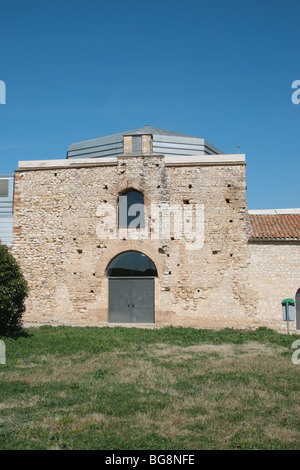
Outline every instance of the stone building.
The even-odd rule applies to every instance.
[[[300,210],[257,212],[247,210],[246,193],[246,163],[244,154],[226,155],[205,140],[147,126],[133,131],[69,145],[67,159],[20,162],[15,172],[13,253],[17,258],[30,287],[24,324],[108,325],[127,324],[160,326],[167,325],[206,328],[254,328],[263,326],[286,331],[281,302],[286,298],[295,298],[300,285]],[[290,331],[300,330],[300,314],[296,321],[290,321]]]

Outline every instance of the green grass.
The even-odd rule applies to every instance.
[[[217,331],[170,327],[158,329],[122,328],[81,328],[44,326],[25,330],[25,334],[16,338],[3,338],[6,345],[6,365],[0,365],[0,449],[89,449],[129,450],[263,449],[298,449],[300,442],[300,366],[292,363],[292,342],[299,337],[283,335],[264,328],[249,332],[229,329]]]

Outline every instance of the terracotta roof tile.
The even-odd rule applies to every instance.
[[[250,239],[284,240],[300,240],[300,214],[276,214],[272,215],[260,214],[249,214],[252,230],[250,233]]]

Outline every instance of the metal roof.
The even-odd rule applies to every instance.
[[[142,127],[125,133],[122,133],[122,135],[137,135],[148,134],[157,135],[174,136],[187,137],[191,137],[191,136],[171,131],[161,129],[153,127],[149,125],[146,125]]]
[[[223,154],[225,153],[215,147],[204,139],[153,127],[149,125],[146,125],[141,128],[108,136],[97,138],[72,144],[68,147],[67,158],[85,158],[102,157],[122,155],[124,151],[124,136],[133,135],[147,135],[151,134],[153,137],[153,153],[167,155],[212,155]]]

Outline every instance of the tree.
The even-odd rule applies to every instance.
[[[28,285],[17,262],[6,246],[0,243],[0,336],[6,336],[20,331],[22,327],[22,315],[25,310],[25,300],[28,294]]]

